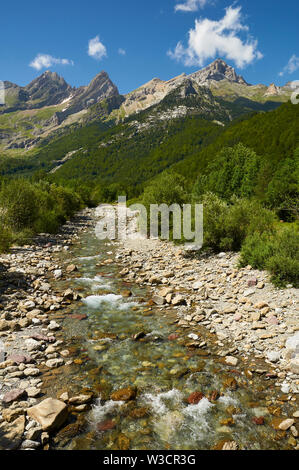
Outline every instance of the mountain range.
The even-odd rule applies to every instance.
[[[64,135],[94,122],[100,122],[107,127],[117,124],[148,110],[145,120],[141,123],[139,118],[136,126],[139,130],[146,129],[158,121],[175,119],[188,115],[197,115],[223,126],[234,119],[251,111],[267,111],[275,108],[288,100],[292,91],[288,83],[283,87],[248,84],[244,78],[236,73],[235,69],[220,59],[216,59],[212,64],[190,75],[183,74],[170,80],[165,81],[155,78],[133,91],[125,95],[121,95],[107,73],[102,71],[86,86],[75,88],[67,84],[65,80],[56,73],[47,71],[23,88],[5,80],[6,105],[0,107],[0,148],[4,155],[24,154],[58,136]]]

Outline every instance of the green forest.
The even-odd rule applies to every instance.
[[[8,250],[11,243],[20,242],[39,232],[53,232],[78,209],[87,205],[92,206],[102,202],[114,202],[119,195],[126,195],[128,199],[147,203],[172,203],[203,202],[205,213],[205,249],[215,251],[228,250],[241,251],[241,264],[270,270],[274,282],[279,285],[298,284],[299,263],[298,254],[299,113],[299,106],[286,103],[271,111],[253,111],[224,124],[202,115],[193,115],[169,120],[149,119],[151,110],[146,110],[118,124],[95,122],[84,127],[71,127],[68,134],[45,142],[27,157],[0,158],[1,191],[0,200],[2,222],[0,234],[0,249]]]

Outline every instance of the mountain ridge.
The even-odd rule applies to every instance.
[[[171,119],[195,112],[204,115],[204,110],[209,117],[214,107],[219,115],[219,103],[223,108],[221,113],[225,121],[227,113],[231,119],[250,110],[263,109],[264,104],[272,101],[278,104],[288,100],[290,93],[289,87],[280,87],[261,85],[251,85],[229,65],[221,59],[217,59],[202,69],[188,75],[184,73],[168,80],[154,78],[127,94],[121,95],[117,87],[110,78],[107,72],[102,71],[95,76],[88,85],[76,88],[71,86],[55,72],[46,71],[23,88],[9,81],[4,82],[7,96],[7,105],[0,107],[0,146],[6,150],[22,149],[26,151],[33,148],[50,135],[54,136],[56,132],[68,132],[68,127],[74,125],[83,126],[94,121],[101,121],[115,123],[122,121],[126,118],[157,106],[164,101],[167,96],[172,97],[175,90],[179,90],[169,112],[164,112],[164,119]],[[211,91],[210,104],[204,98],[207,89]],[[186,105],[186,96],[193,96]],[[238,103],[234,111],[230,110]]]

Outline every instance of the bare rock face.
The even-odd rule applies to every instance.
[[[245,85],[248,85],[244,78],[236,73],[235,69],[227,64],[222,59],[218,59],[206,67],[201,70],[190,75],[196,82],[202,85],[208,85],[211,80],[218,81],[225,80],[225,79],[231,82],[237,83]]]
[[[268,88],[265,94],[265,96],[277,96],[281,94],[280,88],[278,87],[273,83],[268,87]]]
[[[24,89],[29,96],[30,101],[35,102],[35,100],[38,100],[38,104],[33,107],[39,107],[59,104],[60,103],[69,96],[72,91],[72,87],[66,83],[66,81],[55,72],[46,71],[40,76],[35,79],[30,83]]]
[[[106,72],[102,71],[92,80],[88,86],[84,86],[77,89],[73,94],[65,109],[62,114],[64,117],[78,112],[84,109],[87,109],[92,106],[106,99],[114,97],[119,95],[118,89],[111,80],[109,76]]]
[[[68,410],[67,405],[63,402],[59,400],[51,398],[48,398],[43,401],[37,405],[32,407],[27,410],[27,415],[39,423],[44,431],[51,431],[58,428],[63,425],[66,420],[68,416]]]
[[[155,78],[151,80],[137,89],[131,92],[125,96],[125,100],[123,104],[123,108],[127,116],[134,113],[148,108],[162,101],[168,93],[180,86],[187,78],[186,74],[183,74],[168,81],[164,81],[158,78]]]

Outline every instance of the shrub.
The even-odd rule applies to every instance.
[[[235,251],[240,250],[242,244],[248,235],[256,233],[261,234],[265,232],[269,233],[273,233],[275,224],[278,220],[273,212],[265,208],[257,201],[244,199],[233,199],[228,211],[227,216],[224,221],[224,226],[223,228],[228,245],[227,248]],[[225,249],[224,242],[222,242],[222,248]]]
[[[228,215],[229,209],[228,204],[212,193],[206,193],[202,198],[200,202],[203,204],[204,228],[204,248],[210,248],[215,251],[218,251],[224,249],[223,246],[229,244],[226,239],[225,241],[226,235],[224,231],[224,223]]]
[[[274,238],[274,251],[272,256],[266,261],[266,267],[272,275],[272,280],[276,285],[281,286],[291,283],[297,288],[299,284],[299,235],[297,230],[293,228],[286,228],[278,232],[278,236]]]
[[[32,229],[26,228],[21,231],[13,233],[13,243],[16,245],[21,246],[26,244],[30,244],[34,235],[34,231]]]
[[[186,181],[184,177],[176,173],[172,172],[163,172],[159,177],[154,180],[145,188],[143,196],[142,201],[145,206],[149,206],[151,204],[165,204],[169,205],[176,204],[182,205],[186,202],[187,198],[186,185],[187,185]]]
[[[238,251],[249,234],[267,232],[272,234],[277,218],[273,212],[264,208],[257,201],[233,198],[229,204],[221,199],[216,195],[211,193],[207,193],[202,197],[201,201],[204,207],[204,246],[215,251]]]
[[[285,227],[277,229],[276,233],[270,235],[265,233],[261,235],[255,234],[248,237],[243,245],[241,252],[240,265],[245,266],[249,264],[253,267],[259,269],[267,269],[271,274],[272,282],[278,286],[284,286],[288,283],[292,283],[297,288],[299,284],[299,238],[298,229],[296,227]]]
[[[256,269],[265,269],[267,261],[273,254],[274,251],[273,240],[267,233],[261,234],[256,233],[248,236],[245,241],[243,245],[241,250],[240,265],[242,267],[249,265]]]
[[[80,196],[70,189],[52,184],[45,180],[31,183],[27,180],[21,179],[16,179],[3,183],[0,193],[0,211],[3,221],[2,229],[0,233],[0,252],[7,249],[10,231],[12,232],[11,237],[12,241],[18,244],[23,244],[28,242],[35,233],[43,232],[56,233],[60,225],[73,215],[73,213],[82,207],[82,202]]]
[[[0,253],[3,252],[8,252],[11,244],[12,244],[12,235],[10,231],[2,226],[0,226]]]
[[[27,227],[32,227],[37,217],[37,212],[38,203],[35,192],[32,185],[26,180],[17,179],[10,182],[2,187],[0,197],[0,201],[4,215],[5,223],[15,230],[21,230]]]

